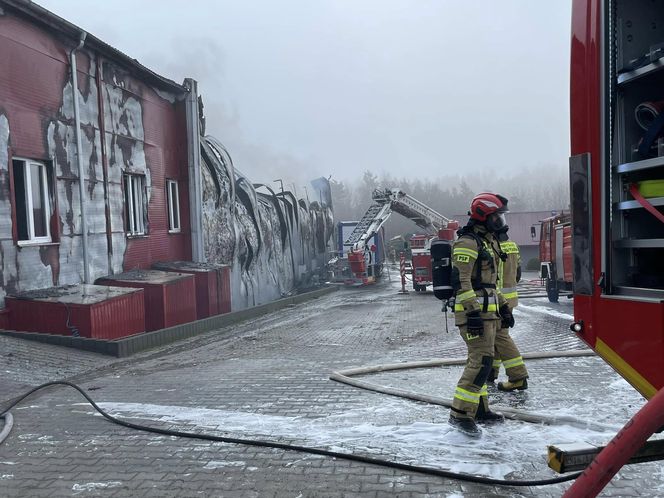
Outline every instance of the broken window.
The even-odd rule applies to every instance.
[[[126,232],[130,235],[143,235],[146,233],[145,186],[145,175],[124,174],[125,217]]]
[[[52,210],[49,194],[52,190],[52,176],[50,172],[50,166],[43,162],[24,159],[14,159],[12,163],[14,187],[14,194],[18,241],[29,243],[51,242],[50,221]]]
[[[168,205],[169,227],[169,232],[180,232],[181,229],[180,220],[179,195],[178,182],[173,180],[167,180],[166,184]]]

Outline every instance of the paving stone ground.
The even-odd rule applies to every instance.
[[[607,434],[586,434],[580,429],[538,427],[511,420],[498,428],[486,428],[483,437],[472,441],[452,431],[447,424],[448,409],[358,389],[329,380],[330,372],[351,367],[465,355],[465,347],[448,316],[448,334],[439,302],[429,293],[397,294],[398,284],[394,281],[367,288],[348,289],[227,328],[123,360],[0,336],[0,400],[7,400],[28,387],[49,380],[73,376],[106,409],[129,421],[159,427],[252,439],[265,439],[513,479],[554,477],[544,463],[547,437],[581,437],[594,442]],[[96,414],[74,390],[57,388],[39,393],[12,410],[16,426],[0,449],[0,496],[168,496],[262,496],[291,497],[322,496],[560,496],[569,484],[542,487],[503,487],[472,484],[376,466],[289,451],[155,435],[113,425]],[[532,388],[515,396],[490,391],[495,406],[511,406],[544,413],[563,413],[620,427],[644,401],[598,358],[529,361]],[[586,348],[569,330],[572,301],[562,299],[557,306],[538,298],[522,302],[513,334],[523,352]],[[371,381],[449,398],[461,367],[386,372],[371,377]],[[660,486],[664,473],[659,462],[626,467],[605,490],[604,496],[640,496],[646,488],[649,496],[664,496]]]

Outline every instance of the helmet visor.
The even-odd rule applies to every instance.
[[[496,232],[505,231],[508,227],[506,219],[504,213],[500,212],[490,214],[487,220],[487,228],[492,232]]]

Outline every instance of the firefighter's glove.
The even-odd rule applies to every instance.
[[[474,310],[476,311],[471,311],[466,314],[467,322],[467,330],[469,335],[476,336],[482,336],[484,331],[483,320],[480,315],[480,311]]]
[[[501,318],[501,328],[510,328],[514,327],[515,321],[512,313],[509,308],[509,307],[506,303],[500,307],[499,313]]]

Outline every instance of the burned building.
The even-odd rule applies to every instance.
[[[324,192],[312,203],[253,183],[234,168],[228,153],[217,139],[202,135],[197,83],[189,78],[180,84],[154,73],[130,57],[34,3],[17,0],[0,0],[0,328],[12,327],[11,309],[4,307],[7,296],[25,296],[25,292],[86,284],[132,271],[146,270],[165,262],[187,262],[210,266],[227,265],[232,308],[239,309],[273,300],[299,287],[313,285],[322,266],[326,242],[332,233],[331,202]]]

